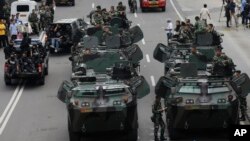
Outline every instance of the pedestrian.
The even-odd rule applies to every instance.
[[[241,10],[242,22],[243,26],[246,22],[246,17],[245,8],[247,3],[246,0],[242,0],[241,3]]]
[[[236,13],[236,2],[235,4],[234,0],[230,0],[229,4],[230,18],[231,16],[230,20],[231,18],[230,23],[232,26],[232,17],[234,19],[236,27],[238,27],[238,19]]]
[[[173,33],[173,24],[171,20],[172,19],[167,19],[167,22],[165,30],[166,32],[168,42],[172,37]]]
[[[166,138],[164,136],[165,128],[165,124],[162,117],[162,112],[164,112],[166,108],[162,108],[161,103],[161,98],[160,96],[156,96],[154,104],[152,105],[152,109],[153,117],[152,115],[151,119],[154,123],[154,135],[155,141],[159,141],[161,140],[162,141],[166,140]],[[160,140],[159,139],[158,136],[158,131],[161,126],[160,136]]]
[[[245,24],[248,29],[248,26],[249,28],[248,23],[250,19],[250,4],[247,2],[244,8],[245,18]]]
[[[6,27],[4,23],[3,19],[0,19],[0,48],[5,47],[7,46],[5,37],[6,35]]]
[[[207,7],[207,4],[204,4],[204,5],[200,12],[200,19],[204,21],[205,23],[206,26],[207,24],[208,17],[211,21],[211,18],[210,13]]]
[[[225,11],[226,21],[226,25],[228,28],[232,25],[230,25],[231,21],[230,23],[231,19],[230,10],[230,5],[228,2],[225,7]]]
[[[17,39],[18,30],[17,29],[17,23],[15,23],[15,20],[12,20],[10,21],[11,23],[9,27],[9,29],[11,40],[12,41],[16,39]]]

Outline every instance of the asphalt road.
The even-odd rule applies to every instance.
[[[68,59],[69,55],[53,55],[50,57],[49,68],[49,74],[46,78],[46,84],[43,86],[37,86],[24,84],[19,86],[5,86],[3,78],[3,71],[0,71],[0,141],[68,141],[67,120],[67,112],[64,104],[56,98],[57,91],[62,81],[70,78],[71,72],[71,67]],[[140,25],[144,33],[144,40],[137,44],[142,48],[144,54],[144,58],[141,63],[141,74],[144,75],[151,86],[151,94],[145,97],[139,101],[138,109],[139,113],[139,141],[148,141],[153,140],[153,125],[150,120],[151,112],[151,108],[154,98],[154,88],[155,84],[161,75],[163,75],[163,65],[154,60],[152,56],[155,46],[160,42],[165,43],[167,42],[164,30],[166,19],[170,18],[174,21],[180,18],[169,1],[165,12],[155,11],[143,13],[139,10],[136,14],[128,13],[127,14],[129,20],[133,21],[133,25]],[[56,7],[55,19],[78,17],[80,18],[84,17],[88,21],[86,15],[98,5],[100,5],[108,9],[112,5],[117,5],[118,1],[110,0],[76,0],[76,7]],[[244,51],[247,51],[247,48],[240,47],[247,45],[247,39],[241,39],[240,41],[236,41],[239,37],[235,38],[235,36],[243,36],[238,33],[233,35],[226,30],[226,36],[224,40],[224,45],[229,47],[225,50],[236,59],[236,63],[240,63],[240,67],[245,71],[250,70],[250,68],[242,62],[248,62],[249,58],[244,55]],[[1,66],[0,70],[3,70],[4,58],[3,50],[1,48],[0,53],[0,62]],[[185,11],[181,11],[181,6],[174,2],[177,6],[177,10],[180,11],[180,15],[185,14],[182,16],[193,16],[192,14],[186,15]],[[199,140],[196,135],[191,135],[190,139],[194,139]],[[205,140],[209,140],[209,135],[205,136]],[[242,48],[237,52],[235,47]],[[121,0],[126,4],[127,4],[127,0]],[[243,52],[243,55],[235,54]],[[103,140],[101,136],[98,140]],[[119,141],[119,137],[117,137],[116,141]],[[214,138],[214,140],[223,140]]]

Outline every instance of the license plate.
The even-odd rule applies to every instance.
[[[81,113],[85,113],[92,112],[92,109],[90,108],[81,108],[80,111]]]
[[[21,14],[20,17],[26,17],[26,15],[25,14]]]

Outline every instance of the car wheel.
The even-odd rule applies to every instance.
[[[8,86],[11,85],[11,78],[9,78],[6,76],[4,76],[4,80],[6,85]]]
[[[40,85],[44,85],[45,83],[45,76],[44,75],[40,78],[39,83]]]
[[[165,12],[166,8],[165,10],[165,7],[162,7],[162,12]]]
[[[49,65],[47,61],[47,67],[45,69],[45,75],[48,75]]]

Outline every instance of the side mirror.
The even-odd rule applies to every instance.
[[[71,89],[73,88],[73,84],[67,81],[64,81],[59,88],[57,95],[58,99],[64,103],[66,103],[67,99],[71,97],[72,96],[71,93]]]

